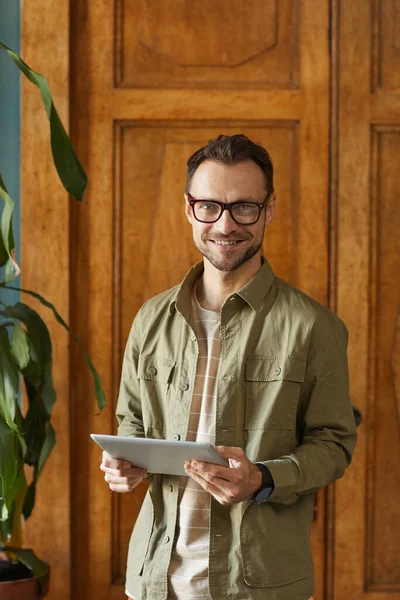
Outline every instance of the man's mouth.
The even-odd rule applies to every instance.
[[[208,240],[218,245],[225,246],[234,245],[243,241],[244,240]]]

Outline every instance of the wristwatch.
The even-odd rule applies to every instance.
[[[261,503],[266,501],[272,493],[274,489],[274,482],[270,470],[262,463],[255,463],[256,466],[260,471],[262,475],[262,483],[259,489],[255,491],[252,497],[252,500],[258,503]]]

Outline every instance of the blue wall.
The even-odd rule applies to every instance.
[[[1,49],[0,54],[0,170],[6,186],[15,204],[13,223],[13,229],[15,237],[17,258],[20,258],[20,156],[20,72],[5,52]],[[19,53],[20,49],[20,2],[16,0],[0,0],[0,41]],[[19,300],[19,293],[10,291],[6,292],[0,288],[0,300],[8,304],[12,304]],[[14,284],[19,285],[19,278]],[[3,275],[3,269],[0,274]]]

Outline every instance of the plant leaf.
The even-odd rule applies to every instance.
[[[26,493],[23,509],[23,514],[25,519],[28,519],[31,515],[35,503],[36,493],[36,482],[34,479],[28,487],[27,494]]]
[[[27,328],[32,343],[36,350],[39,362],[41,366],[45,365],[51,360],[52,350],[52,346],[49,332],[46,325],[38,313],[30,307],[20,302],[19,302],[14,305],[5,307],[4,310],[0,311],[0,315],[6,317],[10,317],[24,323]],[[8,286],[2,289],[16,289]]]
[[[23,428],[23,423],[24,419],[22,415],[21,409],[18,403],[17,402],[16,409],[16,413],[14,421],[15,422],[16,430],[16,434],[21,447],[22,458],[24,458],[26,454],[27,448],[26,443],[24,439],[22,434]]]
[[[36,488],[36,483],[47,460],[56,442],[56,437],[54,429],[50,423],[47,423],[45,438],[35,470],[35,476],[28,489],[25,499],[23,510],[23,514],[26,519],[30,517],[35,502]]]
[[[34,397],[29,403],[27,413],[24,420],[23,427],[24,434],[27,445],[27,452],[25,458],[25,462],[36,469],[39,461],[42,447],[45,441],[46,433],[46,425],[50,417],[49,416],[44,406],[39,388]]]
[[[22,442],[27,446],[24,454],[25,462],[34,467],[35,479],[39,477],[42,468],[49,455],[54,444],[54,431],[49,423],[53,406],[56,399],[52,376],[52,347],[49,332],[44,322],[35,310],[21,303],[12,306],[6,307],[0,314],[22,321],[27,329],[26,334],[21,328],[19,333],[25,335],[26,346],[29,347],[31,358],[27,366],[22,371],[27,392],[28,402],[28,409],[25,417],[20,424],[25,439],[20,438],[22,448]],[[28,513],[31,509],[26,508],[24,512]],[[31,495],[27,501],[31,500]]]
[[[51,309],[56,319],[69,333],[76,340],[82,351],[84,358],[92,373],[95,387],[95,394],[98,403],[98,407],[100,411],[105,407],[106,403],[105,395],[100,378],[96,370],[89,357],[84,350],[81,342],[77,335],[74,333],[58,313],[53,304],[44,299],[43,297],[35,292],[11,286],[4,287],[5,290],[9,289],[29,294],[37,299],[45,306]]]
[[[17,555],[21,563],[22,563],[30,569],[38,580],[42,591],[45,589],[48,583],[49,573],[50,568],[48,563],[38,558],[36,554],[30,549],[11,547],[7,547],[7,551],[10,551]]]
[[[22,60],[18,54],[4,44],[0,43],[0,49],[4,49],[23,74],[33,83],[39,88],[47,115],[50,123],[51,141],[51,146],[54,162],[60,179],[65,189],[78,200],[82,200],[87,184],[87,177],[74,151],[68,136],[60,119],[55,108],[48,84],[47,79],[41,74],[33,70]]]
[[[19,458],[15,451],[14,438],[15,434],[0,415],[0,470],[2,499],[1,497],[2,512],[1,519],[3,520],[7,518],[11,503],[9,500],[11,497],[11,493],[18,471]]]
[[[41,451],[38,463],[37,472],[35,475],[35,479],[39,479],[38,478],[56,442],[56,436],[54,428],[52,427],[51,423],[47,423],[45,438]]]
[[[42,380],[42,371],[38,354],[35,347],[32,342],[28,332],[26,338],[28,343],[29,349],[30,359],[28,364],[22,371],[24,378],[30,381],[35,388],[39,385]]]
[[[15,320],[13,330],[11,345],[11,351],[12,355],[20,370],[24,369],[29,364],[30,358],[29,345],[26,334],[19,322]]]
[[[0,196],[4,202],[4,207],[2,212],[1,221],[0,250],[0,267],[6,265],[6,271],[3,283],[6,283],[11,281],[20,275],[20,268],[15,259],[15,245],[12,227],[12,218],[14,207],[14,203],[9,195],[0,173]]]
[[[15,431],[14,417],[15,418],[18,393],[18,385],[19,381],[18,374],[18,369],[11,354],[8,332],[5,328],[0,327],[0,414],[2,414],[8,426]]]
[[[42,399],[49,416],[50,416],[56,398],[52,376],[52,347],[50,335],[46,325],[38,313],[28,306],[19,302],[13,306],[9,306],[0,312],[0,316],[7,316],[21,321],[26,325],[31,343],[36,350],[36,354],[40,369],[40,380],[31,382],[38,388],[40,385]],[[24,377],[26,375],[25,370],[23,370]]]
[[[6,517],[0,526],[3,539],[6,539],[12,545],[22,544],[22,526],[21,519],[22,507],[27,489],[27,484],[24,469],[23,461],[20,459],[18,473],[13,485],[7,497],[7,503],[10,507],[3,513]]]

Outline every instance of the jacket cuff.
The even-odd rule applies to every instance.
[[[298,498],[296,491],[299,478],[298,469],[294,461],[289,458],[282,458],[263,462],[263,463],[270,471],[274,486],[274,489],[268,499],[271,502],[276,502],[289,505],[294,503]]]

